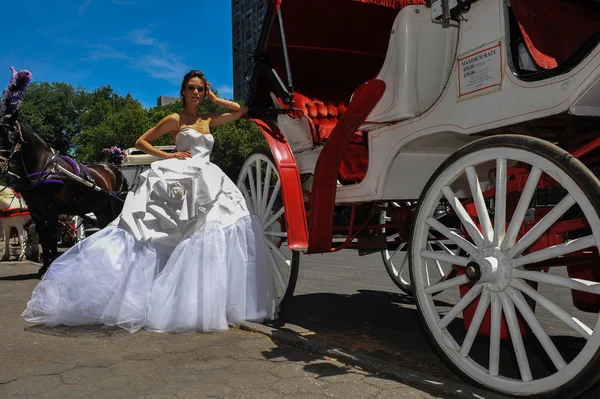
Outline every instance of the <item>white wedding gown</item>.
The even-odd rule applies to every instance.
[[[164,332],[222,330],[229,328],[227,323],[246,320],[259,321],[274,318],[276,310],[275,287],[266,252],[268,248],[258,221],[249,215],[243,195],[234,184],[209,158],[214,142],[212,135],[202,134],[186,126],[176,137],[177,151],[191,151],[193,157],[185,160],[171,159],[154,162],[141,176],[142,182],[137,190],[128,194],[122,213],[115,221],[102,230],[77,244],[56,260],[36,287],[22,315],[26,321],[51,325],[76,325],[97,324],[116,325],[133,332],[142,328]]]

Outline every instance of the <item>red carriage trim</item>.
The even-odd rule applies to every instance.
[[[24,210],[20,208],[10,208],[12,209],[8,209],[1,211],[0,212],[0,218],[5,218],[23,216],[29,216],[30,214],[28,210]]]
[[[316,164],[310,202],[311,215],[310,220],[309,253],[322,252],[330,252],[333,232],[333,218],[338,174],[345,151],[352,137],[384,94],[386,85],[382,80],[371,80],[357,88],[352,101],[344,114],[334,128],[329,138],[325,144]]]
[[[257,119],[251,119],[259,128],[267,140],[280,176],[285,213],[288,244],[289,248],[293,250],[306,250],[308,247],[308,231],[302,189],[298,167],[292,151],[284,137],[277,126],[272,123]]]

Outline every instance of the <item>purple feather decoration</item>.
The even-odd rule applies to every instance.
[[[29,71],[23,70],[18,72],[11,66],[12,76],[2,97],[0,105],[0,110],[1,112],[3,107],[3,114],[13,114],[18,110],[22,100],[23,95],[27,87],[32,80],[32,75]]]

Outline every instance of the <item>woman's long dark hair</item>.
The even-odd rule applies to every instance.
[[[204,87],[204,93],[203,102],[206,98],[206,95],[208,91],[207,81],[205,75],[201,71],[197,70],[190,70],[184,77],[181,85],[180,94],[185,109],[186,103],[184,92],[186,86],[191,79],[195,77],[199,78],[203,81]]]

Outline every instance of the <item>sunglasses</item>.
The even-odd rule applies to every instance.
[[[204,93],[206,89],[204,88],[206,87],[200,86],[189,85],[187,86],[188,90],[189,90],[193,92],[194,90],[198,90],[199,93]]]

